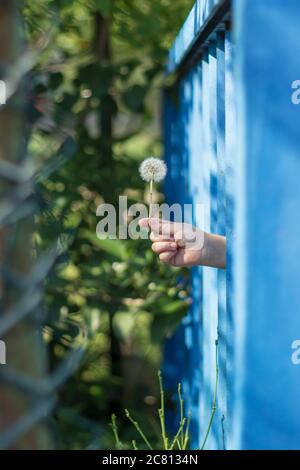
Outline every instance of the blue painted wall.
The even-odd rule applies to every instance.
[[[179,83],[165,94],[165,155],[170,170],[166,186],[166,195],[169,202],[204,204],[204,229],[226,235],[228,241],[227,272],[207,268],[194,268],[191,273],[193,292],[193,305],[177,331],[166,343],[165,362],[165,375],[168,385],[175,389],[181,380],[188,407],[192,413],[192,447],[197,449],[201,445],[210,415],[215,379],[215,338],[219,340],[220,380],[218,394],[218,408],[206,449],[238,448],[243,449],[300,448],[300,408],[296,400],[300,387],[300,367],[291,363],[292,342],[300,337],[300,242],[298,234],[300,219],[297,210],[300,206],[300,107],[291,103],[291,83],[300,78],[298,27],[300,4],[297,0],[236,0],[233,4],[234,30],[227,21],[218,24],[199,54],[198,58],[180,77]],[[168,71],[173,73],[180,66],[205,25],[223,2],[198,0],[171,50]],[[195,212],[189,221],[199,226],[201,221]]]
[[[236,66],[238,101],[238,176],[236,278],[237,301],[235,314],[239,335],[240,356],[236,363],[235,375],[241,379],[237,384],[236,396],[237,424],[234,444],[242,448],[269,449],[300,449],[300,368],[291,362],[291,343],[300,337],[300,239],[299,235],[300,223],[300,107],[291,103],[291,83],[300,77],[300,49],[299,34],[300,2],[296,0],[269,0],[264,2],[256,0],[240,0],[235,2],[237,56]]]

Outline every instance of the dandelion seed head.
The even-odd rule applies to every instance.
[[[148,182],[152,180],[157,183],[161,182],[165,177],[167,173],[167,167],[165,163],[161,160],[157,158],[151,157],[146,159],[141,163],[141,164],[139,169],[142,179]]]

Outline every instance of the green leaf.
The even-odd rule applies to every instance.
[[[154,315],[158,315],[159,316],[163,314],[168,317],[177,314],[182,315],[186,312],[187,308],[185,303],[181,300],[175,300],[173,301],[170,299],[163,298],[158,301],[156,301],[152,307],[150,303],[150,306],[148,308],[152,310]]]
[[[108,254],[118,259],[123,261],[127,259],[126,249],[124,244],[121,240],[115,239],[104,239],[104,240],[97,238],[96,234],[87,230],[80,230],[80,236],[85,239],[90,241],[95,247],[104,251]]]

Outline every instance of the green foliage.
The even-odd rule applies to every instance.
[[[162,341],[176,326],[186,311],[188,302],[187,273],[182,273],[178,284],[179,272],[160,264],[153,255],[148,241],[98,240],[95,233],[97,223],[96,208],[103,201],[117,205],[119,195],[127,195],[129,204],[145,200],[144,187],[138,175],[138,163],[148,155],[161,153],[158,110],[167,50],[194,0],[138,0],[23,0],[23,11],[29,41],[33,49],[46,34],[48,45],[40,56],[32,78],[34,100],[31,111],[32,133],[28,149],[37,168],[36,175],[40,212],[37,216],[36,250],[41,250],[56,243],[59,253],[57,265],[46,281],[46,296],[47,324],[45,328],[45,339],[48,343],[50,364],[53,369],[73,345],[81,341],[82,327],[88,331],[88,345],[84,362],[60,393],[60,403],[54,424],[60,445],[68,448],[111,447],[111,438],[102,425],[113,412],[118,412],[125,407],[137,409],[135,404],[156,393],[155,372],[160,362]],[[154,410],[153,404],[149,404],[147,414],[150,421]],[[121,431],[131,433],[125,419]]]
[[[140,426],[139,422],[133,419],[129,411],[125,408],[125,415],[136,431],[139,441],[138,445],[136,439],[132,439],[131,444],[127,442],[127,443],[121,441],[117,424],[116,416],[114,413],[111,418],[111,426],[115,441],[115,446],[117,450],[131,449],[136,450],[144,448],[151,450],[157,449],[158,450],[172,450],[176,449],[181,450],[187,450],[190,439],[190,421],[191,417],[189,412],[188,418],[184,416],[184,402],[181,393],[181,384],[178,385],[178,396],[180,408],[180,419],[178,429],[173,438],[171,439],[167,436],[165,420],[165,393],[164,391],[161,372],[159,370],[158,374],[160,395],[160,408],[158,409],[158,413],[160,424],[160,435],[153,443],[151,439],[150,440]]]
[[[160,436],[156,436],[156,439],[149,439],[141,427],[138,421],[133,418],[127,409],[125,409],[125,414],[128,419],[135,429],[138,437],[141,443],[137,444],[137,439],[132,439],[131,444],[120,440],[116,416],[114,413],[111,418],[111,426],[115,441],[116,450],[132,449],[137,450],[142,449],[141,444],[149,450],[172,450],[176,449],[181,450],[187,450],[191,439],[190,432],[190,428],[191,412],[188,413],[188,417],[184,416],[184,402],[181,391],[181,383],[178,384],[178,395],[180,414],[178,429],[172,440],[167,435],[165,421],[165,393],[163,385],[161,370],[158,373],[160,396],[160,407],[158,413],[160,424]],[[200,450],[205,450],[206,443],[210,434],[214,418],[217,408],[217,400],[219,373],[218,356],[218,339],[215,342],[215,384],[211,412],[209,421]]]

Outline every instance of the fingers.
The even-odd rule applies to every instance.
[[[150,240],[153,242],[160,242],[164,241],[175,242],[177,243],[177,246],[182,248],[186,246],[186,242],[182,237],[182,231],[177,232],[174,230],[172,235],[167,234],[163,235],[164,234],[158,234],[152,231],[150,234]]]
[[[172,240],[174,237],[175,223],[165,220],[161,220],[157,218],[153,218],[149,219],[147,218],[143,218],[139,220],[139,226],[144,229],[148,229],[150,226],[151,230],[150,239],[151,241]]]
[[[168,242],[156,242],[152,244],[152,249],[155,253],[159,255],[159,258],[161,262],[168,264],[173,264],[172,261],[176,255],[177,253],[177,243],[175,242],[170,241]]]
[[[144,218],[139,221],[140,228],[151,228],[150,239],[153,243],[152,248],[155,253],[160,254],[164,252],[168,252],[173,253],[180,247],[181,248],[185,247],[185,242],[182,238],[182,229],[184,225],[180,223],[172,222],[166,220],[162,220],[158,218]],[[168,257],[166,254],[166,260]]]
[[[157,218],[151,218],[149,222],[150,222],[151,231],[156,235],[158,235],[163,236],[166,240],[166,238],[169,239],[173,237],[174,233],[174,223],[166,220],[162,220]]]
[[[151,228],[150,239],[153,243],[152,244],[152,248],[153,252],[159,255],[160,261],[167,264],[173,265],[173,261],[177,253],[178,247],[178,242],[174,241],[175,223],[163,220],[151,218],[150,221],[148,218],[144,218],[139,221],[140,227],[146,229]]]
[[[163,235],[158,235],[153,232],[151,232],[150,235],[150,239],[152,242],[156,242],[165,241],[165,242],[170,241],[174,242],[176,240],[172,237],[174,236],[170,236],[169,238]]]
[[[193,225],[176,222],[171,222],[167,220],[162,220],[158,218],[144,218],[139,220],[139,224],[141,228],[151,228],[151,232],[150,237],[151,241],[170,240],[176,240],[180,246],[185,247],[186,242],[193,243],[197,242],[202,240],[203,236],[203,232],[199,230],[195,230]]]
[[[174,232],[174,223],[166,220],[162,220],[158,218],[143,218],[139,220],[139,224],[141,228],[148,228],[150,227],[153,232],[157,234],[171,233],[171,236]]]
[[[172,259],[173,259],[175,254],[173,250],[172,252],[165,252],[160,254],[159,257],[161,261],[168,264],[172,264]]]
[[[179,232],[175,233],[174,234],[174,239],[176,242],[178,246],[179,247],[184,248],[186,244],[186,243],[182,236],[182,232],[181,231],[178,233]]]
[[[152,250],[157,254],[161,254],[165,252],[171,252],[173,256],[175,251],[176,253],[177,249],[177,243],[175,242],[170,241],[166,242],[162,242],[158,241],[160,242],[154,242],[152,245]]]

